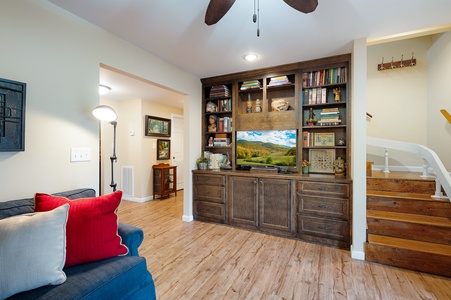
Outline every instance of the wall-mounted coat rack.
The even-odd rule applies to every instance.
[[[405,60],[403,60],[403,55],[401,56],[401,60],[399,61],[394,61],[392,56],[392,61],[388,63],[384,63],[384,57],[382,57],[382,63],[378,65],[378,71],[392,70],[395,69],[407,67],[412,67],[416,65],[416,58],[415,60],[414,55],[412,52],[412,56],[411,59]]]

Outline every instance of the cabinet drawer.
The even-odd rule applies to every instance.
[[[194,184],[198,184],[215,185],[225,186],[226,182],[226,180],[225,176],[221,175],[200,174],[194,174],[194,176],[193,180]]]
[[[194,214],[196,218],[198,217],[202,217],[212,219],[221,220],[225,221],[225,204],[214,203],[201,201],[194,201]]]
[[[298,184],[298,192],[305,194],[318,194],[325,196],[340,197],[349,198],[349,185],[347,184],[333,183],[321,182],[299,181]]]
[[[210,185],[196,184],[198,185],[194,185],[193,192],[193,196],[194,200],[203,200],[220,203],[225,203],[225,197],[226,189],[224,186]]]
[[[350,238],[350,230],[349,223],[345,221],[335,220],[298,215],[298,233],[300,233],[319,236],[339,240],[348,241]]]
[[[307,195],[299,194],[298,192],[297,199],[298,199],[297,212],[301,214],[305,214],[321,216],[327,217],[338,218],[346,220],[349,220],[349,200],[344,198],[340,198],[324,197]]]

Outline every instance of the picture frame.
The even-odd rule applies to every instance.
[[[334,174],[335,149],[309,149],[309,156],[310,166],[309,171],[312,173],[327,173]]]
[[[314,146],[335,146],[335,133],[331,132],[333,133],[314,133]]]
[[[145,135],[148,136],[169,137],[171,136],[171,120],[169,119],[146,115],[145,118]]]
[[[0,78],[0,152],[14,152],[25,151],[25,133],[26,89],[27,85],[26,83]]]
[[[170,158],[170,140],[166,139],[157,139],[157,160],[169,160]]]

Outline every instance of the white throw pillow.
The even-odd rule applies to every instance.
[[[15,216],[0,220],[0,300],[20,292],[25,291],[47,285],[55,285],[60,284],[66,281],[66,275],[63,270],[66,257],[66,224],[68,217],[69,205],[66,204],[48,212],[44,212],[25,214]]]

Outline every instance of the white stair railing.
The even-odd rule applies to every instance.
[[[410,143],[386,139],[371,137],[367,136],[367,145],[384,148],[385,165],[384,172],[389,174],[388,161],[388,149],[392,149],[417,154],[423,159],[423,172],[422,177],[430,177],[428,170],[431,167],[436,177],[436,190],[434,198],[447,198],[451,197],[451,177],[438,156],[434,151],[420,144]],[[441,186],[449,197],[444,197],[441,191]]]

